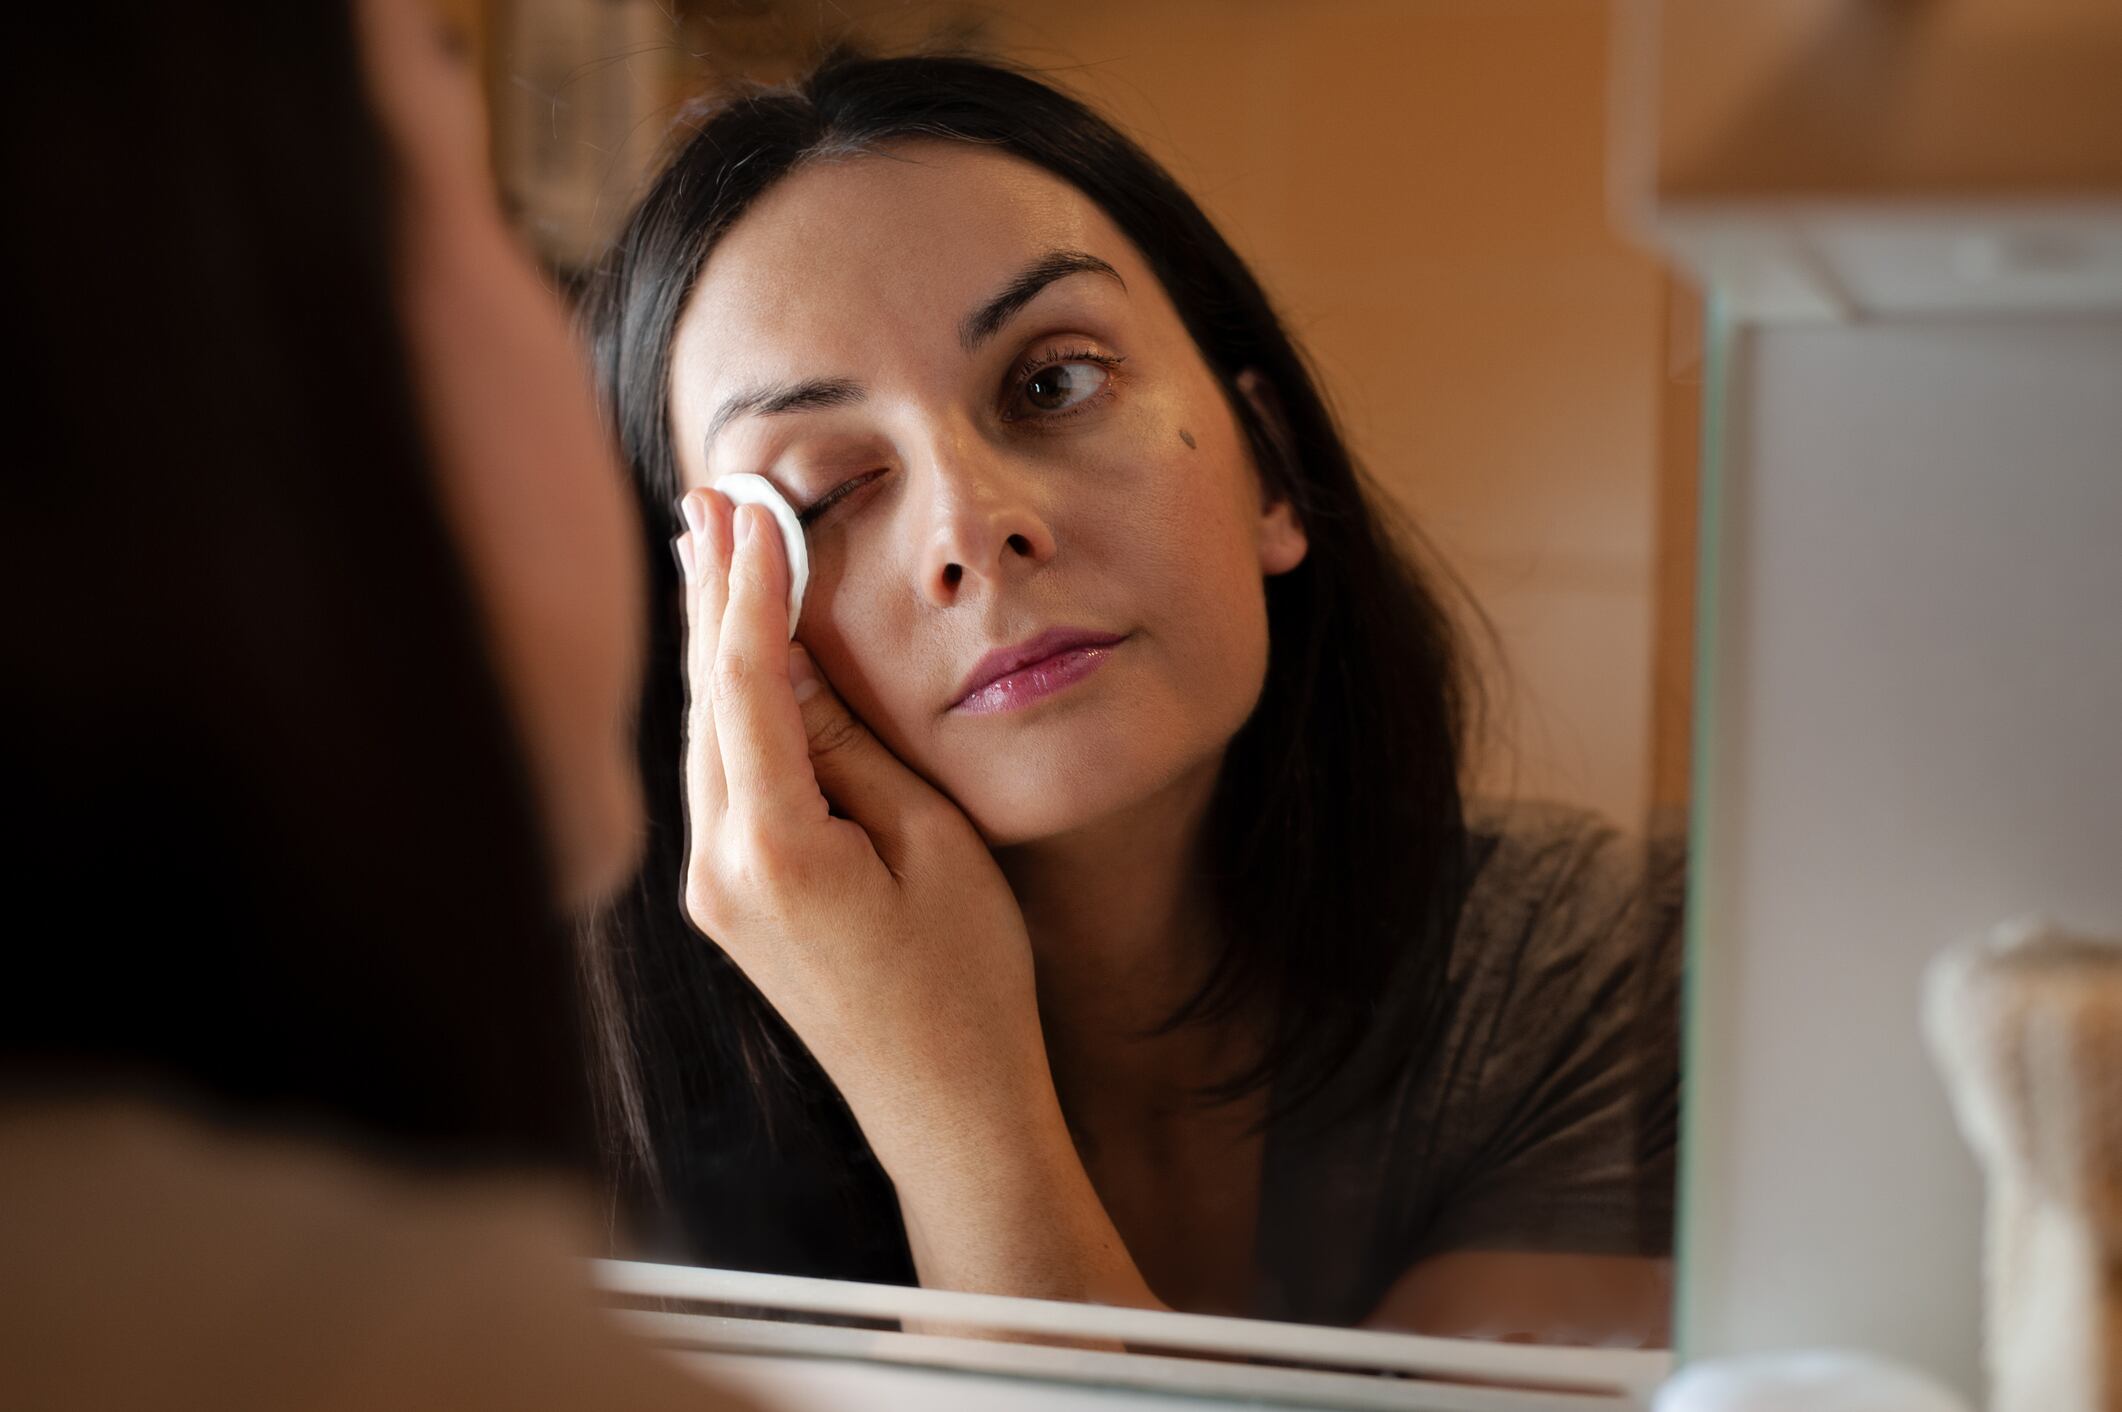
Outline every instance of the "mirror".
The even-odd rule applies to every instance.
[[[697,1265],[1493,1339],[1657,1347],[1668,1338],[1690,696],[1698,306],[1608,223],[1605,197],[1606,10],[1598,5],[1082,3],[1037,11],[942,3],[501,0],[460,8],[487,77],[499,178],[523,232],[582,305],[649,523],[656,623],[642,713],[650,853],[641,880],[586,926],[637,1253]],[[802,514],[811,575],[797,636],[826,686],[803,723],[842,752],[808,779],[781,768],[793,707],[738,729],[685,644],[740,633],[668,548],[687,529],[672,500],[732,472],[766,475]],[[965,48],[1019,68],[845,69],[832,100],[869,142],[812,151],[824,130],[790,89],[840,39],[886,56]],[[876,870],[773,845],[763,799],[811,808],[862,833]],[[742,80],[768,86],[748,109],[689,98]],[[686,555],[719,555],[735,520],[695,526]]]

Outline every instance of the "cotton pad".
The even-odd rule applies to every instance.
[[[765,507],[772,515],[781,532],[789,575],[788,609],[789,635],[793,638],[808,577],[807,549],[801,525],[795,512],[770,481],[756,474],[738,473],[717,480],[713,487],[736,505],[753,504]]]

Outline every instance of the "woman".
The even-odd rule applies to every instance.
[[[635,1345],[595,1310],[582,1257],[602,1253],[580,1007],[563,915],[630,872],[640,822],[624,723],[641,659],[638,532],[562,315],[506,232],[484,181],[471,87],[417,0],[257,7],[207,1],[27,13],[9,49],[3,172],[21,214],[4,232],[26,371],[0,525],[11,726],[4,745],[13,894],[47,903],[45,924],[14,917],[12,978],[0,995],[0,1406],[42,1407],[697,1407],[727,1402]]]
[[[838,52],[788,90],[744,90],[695,117],[601,270],[589,306],[600,379],[650,521],[677,539],[659,560],[640,753],[652,827],[641,879],[597,930],[631,1001],[604,1017],[644,1166],[677,1244],[716,1264],[1456,1333],[1640,1342],[1662,1338],[1669,1242],[1676,877],[1573,811],[1468,809],[1458,791],[1465,686],[1446,613],[1381,521],[1312,379],[1257,283],[1191,200],[1137,148],[1085,107],[1030,77],[971,58],[874,59]],[[789,649],[779,541],[710,487],[737,471],[766,474],[802,513],[812,579]]]

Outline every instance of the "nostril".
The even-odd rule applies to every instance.
[[[1023,534],[1011,534],[1008,538],[1007,543],[1010,549],[1021,556],[1029,557],[1032,551],[1029,540]]]
[[[946,588],[953,590],[957,588],[962,578],[963,571],[961,566],[955,563],[945,565],[943,572],[943,581]]]

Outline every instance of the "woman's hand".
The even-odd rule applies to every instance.
[[[924,1283],[1057,1297],[1153,1304],[1087,1179],[1059,1112],[1039,1027],[1030,944],[1014,895],[970,822],[954,804],[895,758],[840,702],[801,648],[787,644],[786,568],[777,530],[764,510],[696,489],[682,502],[689,529],[677,548],[686,572],[688,717],[685,768],[690,835],[684,903],[691,921],[725,950],[808,1046],[841,1091],[897,1188]]]
[[[848,711],[786,634],[786,568],[777,530],[763,512],[706,490],[687,496],[689,534],[680,553],[694,560],[688,586],[686,793],[690,826],[685,905],[692,923],[719,943],[808,1045],[864,1119],[874,1146],[889,1146],[897,1123],[964,1107],[998,1084],[1015,1088],[1045,1073],[1028,937],[1013,894],[970,822],[954,804],[895,758]]]

